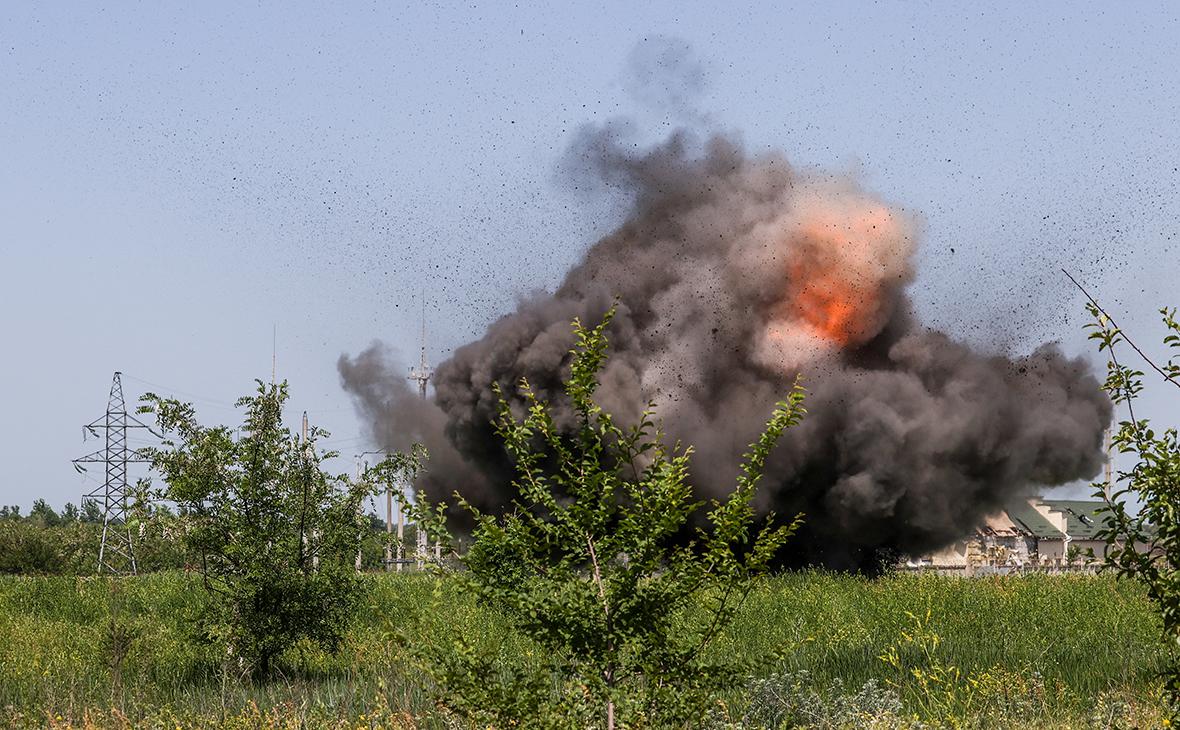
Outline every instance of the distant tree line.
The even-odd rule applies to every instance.
[[[0,574],[50,575],[54,574],[89,575],[96,572],[103,520],[102,508],[93,500],[83,500],[80,507],[68,502],[59,514],[44,499],[37,499],[28,514],[22,516],[19,506],[0,507]],[[176,515],[165,506],[145,506],[137,509],[129,524],[136,542],[136,558],[142,570],[159,570],[185,567],[184,548],[174,533],[177,523]]]
[[[0,506],[0,520],[25,520],[33,522],[43,527],[52,527],[75,522],[102,523],[102,510],[93,499],[83,499],[81,508],[71,503],[67,503],[59,515],[44,499],[36,499],[29,514],[25,516],[20,515],[21,509],[18,505]]]
[[[96,572],[103,519],[101,504],[92,499],[82,499],[80,506],[68,502],[59,512],[43,499],[37,499],[25,515],[19,505],[0,505],[0,574],[37,575],[92,575]],[[135,507],[130,523],[139,572],[192,569],[196,566],[183,541],[184,515],[174,511],[165,503],[150,504],[143,502]],[[362,569],[368,571],[383,569],[386,537],[384,518],[371,511],[364,517],[368,529],[361,543]],[[412,556],[416,535],[413,525],[407,525],[404,539],[406,556]]]

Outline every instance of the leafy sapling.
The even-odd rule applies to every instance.
[[[1175,426],[1157,432],[1148,419],[1137,416],[1135,407],[1144,388],[1144,373],[1120,361],[1120,350],[1125,346],[1132,348],[1164,381],[1180,388],[1180,363],[1176,354],[1180,349],[1180,326],[1174,309],[1159,310],[1167,334],[1162,342],[1174,355],[1160,366],[1127,337],[1106,311],[1087,293],[1091,318],[1089,338],[1109,357],[1104,388],[1117,408],[1125,408],[1128,418],[1119,422],[1111,438],[1112,448],[1132,463],[1129,469],[1118,469],[1110,484],[1095,483],[1095,495],[1106,503],[1100,514],[1099,537],[1107,542],[1103,564],[1120,575],[1141,583],[1158,610],[1173,660],[1164,673],[1173,714],[1180,710],[1180,668],[1175,659],[1180,653],[1180,573],[1176,569],[1180,561],[1180,437]]]
[[[266,677],[276,658],[302,638],[332,651],[341,641],[363,586],[353,566],[360,539],[359,508],[368,494],[367,486],[323,471],[322,461],[337,454],[318,450],[317,441],[328,434],[314,426],[302,440],[283,425],[282,414],[288,395],[287,383],[266,385],[259,380],[256,393],[238,400],[246,415],[241,429],[201,426],[191,404],[146,394],[140,412],[153,413],[165,437],[160,447],[145,450],[166,485],[159,496],[177,504],[187,547],[199,562],[203,583],[214,599],[202,625],[205,638],[225,643],[227,654],[250,672]]]
[[[773,515],[759,520],[751,503],[768,457],[783,432],[803,417],[803,392],[798,383],[775,408],[763,434],[751,446],[731,495],[705,504],[694,498],[689,479],[692,449],[666,445],[655,423],[651,403],[634,426],[623,428],[593,400],[599,373],[607,357],[607,330],[613,310],[594,328],[574,321],[575,345],[565,391],[575,415],[573,428],[560,429],[549,406],[523,380],[519,383],[528,407],[519,420],[502,396],[496,429],[516,467],[518,499],[504,515],[484,514],[457,496],[474,521],[473,542],[453,580],[480,603],[494,607],[537,647],[533,662],[513,667],[460,633],[449,646],[418,646],[415,650],[438,687],[440,705],[458,716],[499,727],[623,727],[681,725],[699,722],[711,708],[718,691],[743,680],[752,667],[713,646],[801,520],[779,525]],[[433,530],[441,532],[442,506],[421,505]]]

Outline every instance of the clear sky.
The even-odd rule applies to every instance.
[[[336,358],[381,337],[415,358],[421,293],[426,292],[431,360],[477,335],[525,290],[553,286],[594,237],[619,219],[617,201],[593,201],[561,184],[556,165],[578,126],[629,116],[647,139],[657,139],[681,120],[627,91],[628,56],[662,36],[690,46],[706,74],[696,107],[712,127],[739,134],[751,150],[781,148],[795,163],[854,171],[885,199],[922,214],[926,231],[914,295],[924,319],[986,346],[1022,350],[1048,339],[1083,353],[1082,302],[1056,271],[1062,265],[1080,273],[1144,343],[1159,342],[1156,307],[1180,302],[1176,240],[1180,224],[1180,8],[1176,3],[795,3],[460,3],[118,3],[26,3],[0,4],[0,381],[5,389],[0,427],[0,503],[27,506],[39,495],[58,506],[97,485],[75,474],[68,461],[98,447],[82,440],[82,425],[103,414],[112,371],[123,370],[129,400],[148,389],[194,400],[206,421],[233,421],[232,401],[269,375],[275,327],[279,376],[291,380],[291,422],[306,408],[348,460],[368,447],[335,371]],[[1147,413],[1175,420],[1177,400],[1158,386]]]

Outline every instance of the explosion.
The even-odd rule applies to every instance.
[[[809,414],[776,448],[760,486],[759,509],[783,515],[806,513],[806,531],[792,543],[797,562],[870,570],[883,551],[915,553],[937,548],[962,536],[1006,500],[1031,489],[1091,477],[1102,464],[1102,431],[1112,416],[1109,402],[1083,361],[1067,359],[1051,344],[1023,357],[989,356],[915,322],[907,294],[920,233],[916,219],[867,192],[854,179],[796,170],[778,153],[750,157],[727,137],[715,136],[698,153],[682,133],[645,152],[624,149],[604,130],[583,134],[576,151],[604,180],[627,185],[634,198],[624,223],[592,246],[553,293],[534,293],[437,368],[433,400],[418,399],[379,343],[355,357],[341,356],[338,370],[377,442],[386,449],[404,449],[417,440],[432,453],[428,473],[418,486],[435,499],[457,490],[482,510],[502,509],[513,500],[511,465],[491,426],[497,407],[492,385],[511,395],[525,376],[540,396],[560,406],[575,316],[593,324],[617,298],[619,308],[610,329],[611,356],[600,378],[599,403],[623,422],[633,421],[651,400],[668,438],[695,446],[692,481],[701,497],[720,497],[732,488],[742,454],[798,373],[804,376]]]
[[[821,340],[820,349],[842,349],[861,344],[879,332],[891,315],[894,303],[888,295],[888,287],[911,279],[910,262],[914,239],[910,223],[877,202],[834,189],[816,189],[800,197],[784,219],[774,222],[779,229],[768,242],[775,260],[781,258],[787,263],[781,277],[784,300],[773,309],[764,336],[782,359],[781,366],[788,371],[797,363],[798,354],[809,349],[803,337]]]
[[[791,303],[801,318],[822,336],[841,346],[862,342],[883,324],[880,308],[882,282],[873,276],[885,272],[890,259],[901,258],[889,248],[899,249],[908,236],[888,210],[868,210],[844,219],[820,219],[808,222],[799,235],[798,242],[793,247],[789,281],[797,282]]]

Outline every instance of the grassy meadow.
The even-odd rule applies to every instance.
[[[780,651],[781,661],[718,700],[715,727],[1149,727],[1161,722],[1155,670],[1163,664],[1156,617],[1137,586],[1105,576],[1030,576],[976,579],[901,574],[876,580],[806,572],[767,579],[748,597],[738,621],[711,650],[751,656]],[[262,684],[244,680],[212,647],[193,641],[191,627],[205,600],[199,577],[178,573],[160,573],[127,579],[46,577],[0,577],[0,723],[15,727],[285,727],[381,728],[455,727],[431,707],[428,684],[398,646],[398,633],[430,641],[460,630],[509,664],[526,664],[537,647],[511,630],[497,614],[453,593],[446,582],[424,575],[373,575],[345,645],[335,656],[301,647],[284,656],[277,676]]]

